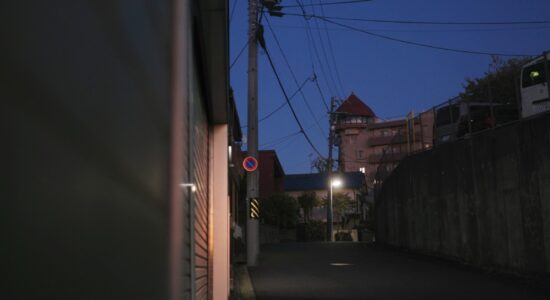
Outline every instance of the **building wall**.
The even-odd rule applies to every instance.
[[[259,198],[267,197],[275,193],[280,193],[284,190],[283,186],[283,182],[284,174],[282,170],[279,170],[279,166],[277,163],[277,156],[275,151],[270,150],[268,151],[259,151],[259,166],[258,168],[260,173],[259,180]]]
[[[422,113],[414,119],[414,128],[409,131],[406,120],[404,119],[366,124],[348,124],[337,126],[337,129],[340,133],[341,140],[339,149],[341,166],[345,172],[358,171],[364,168],[369,188],[373,187],[375,178],[381,164],[385,171],[390,171],[409,153],[421,151],[432,147],[433,131],[433,111],[427,111]]]
[[[366,147],[368,138],[366,128],[366,124],[364,125],[348,125],[338,128],[340,133],[339,159],[341,163],[341,170],[345,172],[355,172],[359,171],[361,167],[366,167],[367,163],[368,151]]]
[[[3,274],[8,274],[2,293],[5,299],[106,299],[169,299],[169,229],[172,98],[171,81],[171,1],[157,1],[147,6],[109,2],[98,5],[87,2],[64,1],[59,5],[34,0],[31,5],[27,2],[11,2],[0,9],[0,18],[6,29],[2,31],[2,55],[0,59],[0,114],[3,145],[2,168],[6,175],[0,192],[3,205],[1,221],[3,230],[0,253],[5,260],[2,266]]]
[[[226,231],[229,224],[213,223],[213,202],[227,201],[227,188],[217,182],[227,182],[227,165],[220,164],[212,173],[213,152],[226,151],[227,142],[213,141],[212,131],[223,124],[223,120],[213,120],[205,102],[213,101],[210,93],[202,93],[214,83],[202,77],[209,54],[201,51],[201,61],[190,52],[202,39],[192,37],[188,8],[197,2],[160,0],[149,4],[119,1],[97,4],[86,2],[62,1],[56,5],[41,1],[13,2],[3,6],[0,16],[6,30],[2,31],[2,55],[0,59],[0,99],[1,131],[3,139],[2,166],[7,175],[0,191],[4,206],[0,220],[3,230],[0,252],[6,260],[1,269],[8,275],[2,294],[6,299],[106,299],[190,299],[195,292],[202,298],[222,299],[212,292],[222,288],[220,295],[228,294],[228,271],[215,274],[212,265],[225,267],[223,256],[228,252],[229,245],[218,241],[215,247],[212,233]],[[198,190],[194,193],[181,183],[193,183]],[[217,109],[223,114],[223,105],[224,97],[219,97]],[[193,72],[190,62],[196,62],[201,72]],[[228,216],[228,211],[216,210],[222,216]]]
[[[448,143],[434,149],[406,158],[384,183],[376,200],[376,241],[430,254],[454,258],[470,264],[530,273],[550,273],[550,193],[550,113],[537,118],[521,121],[501,128],[472,135],[469,139]]]

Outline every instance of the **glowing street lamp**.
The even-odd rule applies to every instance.
[[[340,178],[334,177],[335,178],[330,178],[330,182],[329,203],[329,220],[327,220],[328,230],[330,237],[330,241],[332,242],[334,241],[333,230],[333,187],[338,188],[342,186],[342,181]]]

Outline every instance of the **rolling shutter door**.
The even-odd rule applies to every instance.
[[[196,299],[208,299],[209,267],[208,263],[209,255],[208,246],[209,238],[208,234],[209,230],[208,226],[209,222],[208,216],[209,211],[208,202],[208,177],[209,163],[208,159],[209,131],[208,123],[205,110],[201,101],[196,101],[193,106],[194,120],[192,129],[193,133],[193,143],[192,147],[193,155],[193,175],[196,186],[196,191],[194,197],[195,201],[194,205],[195,211],[195,271],[195,287]]]

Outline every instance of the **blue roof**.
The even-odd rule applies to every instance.
[[[285,175],[284,180],[284,191],[297,191],[320,190],[328,189],[328,181],[326,173],[313,173],[311,174],[299,174]],[[347,172],[345,173],[335,173],[338,177],[342,179],[343,188],[355,189],[359,189],[365,186],[365,177],[363,173],[359,172]]]

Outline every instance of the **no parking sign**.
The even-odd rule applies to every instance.
[[[255,158],[251,156],[247,156],[243,161],[243,166],[246,171],[251,172],[255,171],[256,170],[258,166],[258,162]]]

